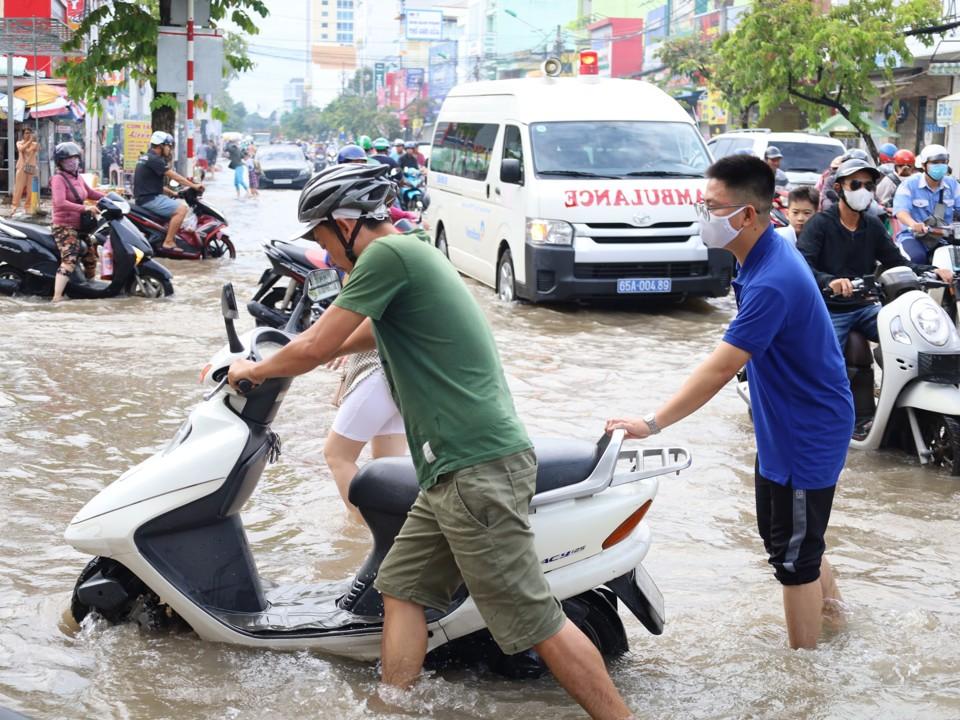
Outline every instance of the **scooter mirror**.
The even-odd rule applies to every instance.
[[[311,302],[317,303],[337,295],[340,291],[341,287],[341,282],[337,271],[333,269],[319,269],[311,272],[307,275],[305,285],[307,295]]]
[[[231,320],[235,321],[239,319],[239,313],[236,299],[232,283],[228,283],[223,286],[221,298],[221,307],[224,320]]]

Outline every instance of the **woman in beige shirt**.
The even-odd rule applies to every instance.
[[[29,202],[33,178],[38,174],[37,159],[39,145],[31,128],[27,127],[23,130],[22,139],[17,142],[18,158],[16,166],[15,183],[11,201],[11,215],[17,212],[22,199],[25,205]]]

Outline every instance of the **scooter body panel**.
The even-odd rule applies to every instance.
[[[960,417],[960,389],[953,385],[940,384],[919,380],[914,380],[903,389],[897,400],[896,407],[901,408],[913,408],[956,417]]]

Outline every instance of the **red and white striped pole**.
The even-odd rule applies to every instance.
[[[192,179],[194,171],[194,67],[194,0],[187,0],[187,55],[186,78],[186,105],[187,119],[186,124],[187,146],[186,176]]]

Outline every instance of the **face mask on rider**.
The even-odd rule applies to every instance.
[[[928,165],[926,172],[935,182],[939,182],[946,176],[948,168],[946,164],[939,163]]]
[[[67,158],[61,162],[61,167],[67,172],[72,174],[76,174],[78,172],[80,159],[76,157]]]
[[[734,228],[729,220],[744,210],[749,206],[743,206],[727,216],[715,216],[711,214],[709,220],[699,219],[700,236],[703,243],[709,248],[722,248],[727,246],[739,235],[743,228]]]
[[[861,188],[856,190],[850,190],[841,186],[841,196],[848,206],[853,210],[857,212],[863,212],[870,206],[874,198],[873,192],[865,188]]]

